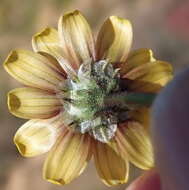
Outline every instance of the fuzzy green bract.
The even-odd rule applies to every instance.
[[[96,139],[102,142],[107,142],[113,137],[116,130],[119,119],[118,115],[118,111],[115,111],[116,108],[105,104],[105,99],[110,95],[120,90],[119,85],[119,70],[114,69],[113,66],[106,61],[102,60],[93,64],[92,61],[88,61],[82,64],[79,69],[77,75],[77,80],[74,81],[70,79],[68,79],[64,82],[62,91],[64,104],[65,113],[70,120],[69,126],[82,133],[88,132]]]

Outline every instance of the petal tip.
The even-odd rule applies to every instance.
[[[108,181],[104,179],[101,179],[104,184],[110,187],[119,185],[126,184],[128,182],[128,178],[126,178],[122,180],[114,180]]]
[[[52,179],[44,177],[44,179],[51,183],[57,185],[61,185],[59,186],[64,185],[66,184],[61,178],[60,180],[56,179]]]
[[[10,91],[7,96],[7,100],[8,108],[11,113],[15,115],[15,111],[18,110],[21,104],[20,100],[19,99],[16,95],[14,95],[13,91]]]
[[[59,25],[62,21],[63,23],[66,19],[70,18],[68,19],[73,18],[84,18],[83,14],[78,10],[73,10],[75,11],[69,11],[62,15],[59,20]]]
[[[109,17],[109,20],[114,21],[121,21],[125,23],[123,24],[127,24],[131,26],[133,25],[131,23],[130,20],[117,16],[113,15]]]
[[[16,146],[20,154],[24,157],[32,157],[32,155],[28,154],[27,147],[26,145],[19,140],[17,135],[15,135],[14,139],[14,143]]]
[[[82,13],[80,11],[76,9],[77,10],[71,11],[70,11],[64,14],[63,16],[71,16],[80,15]]]
[[[43,179],[53,184],[58,185],[63,185],[67,184],[64,180],[60,178],[58,179],[59,178],[55,179],[57,178],[50,176],[52,177],[49,176],[46,170],[46,164],[44,164],[43,169]]]
[[[34,34],[33,38],[40,37],[41,36],[45,36],[43,35],[48,36],[52,29],[53,31],[53,28],[49,27],[47,27],[45,28],[39,32],[35,34]]]
[[[26,153],[27,151],[26,152],[26,147],[23,143],[17,142],[16,143],[16,139],[14,142],[19,152],[22,156],[27,157]]]
[[[17,50],[12,50],[7,57],[4,62],[3,65],[6,71],[8,72],[9,68],[8,70],[8,64],[12,63],[18,60],[18,55]]]
[[[49,36],[51,32],[56,32],[56,30],[55,29],[50,27],[47,27],[43,29],[39,32],[37,32],[37,33],[33,35],[32,40],[32,46],[34,50],[34,51],[38,52],[38,49],[36,45],[37,43],[38,38],[41,37],[45,37]]]
[[[61,15],[58,22],[58,25],[62,25],[63,19],[66,19],[68,17],[72,17],[77,15],[81,15],[81,12],[79,10],[75,10],[73,11],[69,11]]]

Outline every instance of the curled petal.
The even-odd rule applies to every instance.
[[[64,58],[63,50],[61,50],[60,45],[60,43],[57,30],[56,29],[47,27],[40,32],[34,35],[32,39],[32,46],[35,52],[37,52],[43,55],[48,58],[53,65],[54,65],[54,69],[55,69],[64,74],[65,74],[64,71],[61,66],[55,58],[58,56],[63,56]]]
[[[94,51],[95,53],[94,46],[94,42],[93,37],[90,26],[89,25],[84,17],[80,12],[76,10],[76,11],[68,13],[62,16],[59,21],[58,27],[59,37],[61,41],[61,45],[64,49],[64,52],[66,52],[71,64],[74,69],[78,69],[81,63],[92,58],[94,59],[95,58]]]
[[[137,67],[147,63],[155,61],[155,58],[153,57],[153,53],[151,49],[137,49],[139,50],[135,50],[130,53],[129,54],[129,55],[125,63],[124,62],[121,66],[120,65],[121,69],[120,71],[121,75],[123,75],[136,68]]]
[[[23,156],[27,157],[31,157],[39,155],[49,151],[54,144],[57,138],[60,134],[63,129],[64,129],[62,116],[60,114],[50,119],[37,119],[31,120],[27,122],[22,126],[20,127],[16,133],[14,138],[14,142],[16,145],[19,151]]]
[[[62,185],[67,184],[80,175],[85,168],[91,156],[91,139],[89,135],[85,135],[77,133],[74,133],[70,131],[64,131],[58,139],[56,143],[50,152],[45,162],[43,172],[44,178],[53,183],[56,184]]]
[[[11,113],[19,117],[27,119],[42,119],[51,117],[55,115],[61,111],[59,110],[63,107],[59,99],[53,94],[39,89],[31,88],[18,88],[13,90],[8,93],[8,107]]]
[[[131,23],[127,20],[115,16],[111,16],[111,17],[107,19],[101,28],[97,38],[96,51],[97,49],[97,58],[98,60],[102,59],[106,59],[113,63],[116,62],[116,63],[125,62],[131,47],[132,41],[132,28]]]
[[[54,70],[55,70],[62,74],[65,79],[67,78],[67,74],[64,69],[58,61],[55,56],[52,56],[52,55],[45,52],[37,52],[48,59],[52,66]]]
[[[95,163],[97,170],[98,173],[103,182],[107,185],[110,186],[122,184],[127,182],[128,178],[129,170],[129,165],[128,160],[124,160],[111,148],[107,145],[107,144],[96,141],[94,148],[94,157]]]
[[[52,55],[54,55],[54,52],[55,54],[58,46],[59,48],[59,42],[58,33],[56,29],[47,27],[49,28],[46,28],[40,32],[34,35],[32,39],[32,45],[35,52],[44,52],[48,53]]]
[[[57,65],[62,68],[58,68],[64,73],[64,70],[71,78],[75,78],[76,73],[72,67],[71,67],[69,59],[70,59],[70,56],[68,54],[65,46],[61,46],[59,38],[58,33],[54,28],[46,28],[41,32],[37,33],[33,38],[32,40],[32,44],[34,51],[39,52],[43,52],[42,54],[49,57],[47,54],[48,54],[55,58],[57,61],[56,65]],[[43,53],[45,52],[46,54]]]
[[[7,72],[16,79],[26,85],[47,90],[55,91],[57,86],[60,82],[64,80],[62,73],[55,69],[55,65],[51,63],[48,59],[43,56],[39,54],[24,50],[13,50],[9,55],[4,64],[4,66]]]
[[[75,74],[75,72],[70,68],[68,60],[65,58],[67,57],[66,50],[65,51],[63,47],[60,47],[60,41],[59,39],[57,30],[53,28],[45,28],[44,30],[36,34],[32,39],[32,44],[34,51],[38,52],[47,57],[50,58],[50,59],[59,70],[64,74],[65,74],[65,70],[66,71],[68,75],[71,72]],[[51,55],[52,57],[49,56]],[[54,61],[53,59],[54,56]]]
[[[146,170],[152,168],[154,165],[153,151],[149,136],[147,130],[142,127],[139,122],[129,121],[119,126],[115,137],[115,141],[109,143],[109,147],[110,146],[124,159],[126,158],[131,162],[137,167]]]
[[[133,69],[124,75],[123,78],[131,80],[128,83],[128,89],[133,91],[146,92],[159,92],[159,90],[171,80],[173,76],[173,71],[172,67],[169,63],[161,61],[156,61],[152,62],[149,62],[145,64],[139,66]]]

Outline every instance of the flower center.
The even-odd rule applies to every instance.
[[[124,119],[126,119],[128,108],[123,106],[123,107],[118,104],[117,105],[111,102],[112,101],[107,101],[108,97],[112,98],[111,95],[120,92],[120,81],[119,70],[113,68],[112,64],[109,64],[106,60],[102,60],[95,63],[88,61],[82,64],[79,69],[77,73],[77,80],[68,79],[64,82],[62,92],[63,90],[62,97],[63,101],[65,118],[66,118],[68,122],[67,124],[74,129],[82,133],[88,133],[98,140],[102,142],[107,142],[113,137],[115,132],[117,128],[118,123]]]

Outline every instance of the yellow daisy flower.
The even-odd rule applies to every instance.
[[[153,167],[153,154],[148,132],[148,122],[149,108],[155,96],[159,91],[172,77],[172,68],[170,64],[155,59],[151,50],[147,49],[140,49],[129,53],[132,42],[132,27],[129,21],[112,15],[105,21],[98,34],[96,42],[94,39],[89,24],[78,10],[61,16],[58,25],[58,31],[53,28],[47,28],[33,37],[32,42],[34,52],[23,50],[15,50],[10,53],[4,64],[6,71],[17,80],[27,86],[15,89],[8,93],[8,105],[10,112],[18,117],[29,119],[16,133],[14,141],[20,153],[26,157],[32,157],[48,152],[43,171],[44,178],[53,183],[62,185],[70,182],[82,173],[91,157],[93,156],[98,173],[103,182],[109,186],[126,183],[128,179],[129,169],[129,162],[142,169],[148,169]]]

